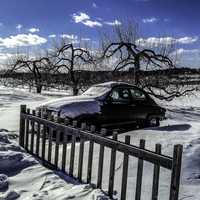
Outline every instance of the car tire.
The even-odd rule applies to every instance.
[[[156,127],[160,126],[160,119],[158,117],[150,116],[149,116],[146,121],[146,127]]]

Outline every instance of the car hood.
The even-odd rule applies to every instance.
[[[75,118],[76,117],[87,114],[96,114],[100,112],[100,103],[97,98],[93,98],[88,96],[81,95],[79,96],[66,97],[55,100],[50,101],[40,106],[49,110],[60,112],[60,116],[63,117]]]
[[[81,96],[73,96],[65,97],[53,100],[46,102],[39,107],[46,107],[46,108],[54,110],[58,110],[64,106],[72,104],[75,104],[83,102],[89,102],[96,101],[95,98],[93,98],[89,96],[79,95]]]

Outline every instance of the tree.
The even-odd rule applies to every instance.
[[[186,94],[192,91],[197,88],[189,88],[178,84],[174,85],[170,79],[171,75],[170,70],[176,68],[175,63],[169,56],[174,48],[174,44],[172,43],[163,44],[157,45],[159,44],[154,45],[153,43],[147,47],[140,44],[140,40],[138,39],[136,27],[129,24],[127,27],[121,26],[115,26],[113,34],[111,37],[105,36],[102,42],[102,53],[101,60],[107,59],[113,59],[113,74],[117,71],[131,69],[133,69],[134,73],[134,84],[146,90],[150,94],[159,99],[171,100],[175,97],[178,97]],[[161,72],[167,69],[169,74],[164,74],[154,73],[150,76],[145,76],[146,73],[142,73],[145,71],[150,71]]]
[[[42,76],[43,74],[44,73],[48,71],[48,73],[50,73],[49,70],[52,65],[48,57],[33,58],[31,59],[27,58],[23,56],[19,56],[15,58],[12,61],[13,64],[9,65],[11,66],[7,73],[11,73],[10,74],[18,72],[30,73],[29,81],[33,81],[34,86],[36,87],[36,91],[37,93],[41,93],[44,84],[44,80]]]
[[[79,90],[81,87],[81,75],[80,70],[88,69],[88,66],[93,64],[94,62],[93,58],[90,52],[87,48],[77,47],[77,45],[73,43],[67,43],[63,40],[60,45],[56,47],[55,48],[53,52],[51,52],[51,59],[54,66],[54,72],[57,73],[65,73],[68,75],[69,79],[69,83],[71,86],[73,91],[73,95],[77,95]]]

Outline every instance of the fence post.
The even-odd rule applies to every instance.
[[[114,148],[112,148],[111,153],[110,168],[109,183],[108,190],[108,194],[110,198],[113,198],[114,181],[115,175],[115,171],[116,155],[116,149]],[[114,131],[113,134],[113,140],[117,141],[117,136],[118,136],[116,131]]]
[[[127,185],[128,173],[129,159],[129,155],[128,153],[124,153],[123,166],[122,179],[121,194],[121,200],[125,200],[126,198]],[[128,135],[126,136],[125,137],[125,143],[128,145],[130,145],[130,136]]]
[[[159,181],[160,173],[160,166],[155,164],[154,165],[153,179],[152,190],[152,200],[157,200],[158,198]],[[161,144],[156,144],[156,153],[161,154]]]
[[[135,200],[140,200],[141,198],[142,181],[143,173],[143,159],[141,158],[139,158],[138,163],[137,175],[136,186]],[[144,149],[145,147],[145,140],[141,139],[140,142],[140,149]]]
[[[94,141],[90,140],[89,147],[88,162],[87,177],[87,183],[90,183],[91,181],[92,171],[93,157],[94,145]],[[95,128],[96,130],[95,126],[92,125],[90,128],[90,132],[94,134],[95,132]]]
[[[103,172],[104,156],[104,152],[105,146],[102,144],[100,144],[99,156],[98,171],[97,184],[97,188],[100,188],[101,190],[102,186],[102,180]],[[106,129],[102,128],[101,131],[101,136],[105,136],[107,131]]]
[[[79,155],[78,170],[78,177],[79,181],[83,182],[82,181],[82,177],[83,163],[84,149],[84,138],[80,137],[80,142],[79,151]],[[85,124],[87,123],[82,123],[81,125],[81,129],[82,131],[86,130],[87,125]]]
[[[77,130],[73,130],[72,133],[72,139],[71,146],[70,159],[69,174],[69,176],[73,177],[74,169],[75,152],[76,139],[76,135],[75,131]],[[77,128],[77,121],[73,121],[73,124],[72,124],[74,128]]]
[[[170,196],[169,200],[178,200],[179,191],[180,179],[181,168],[182,156],[183,146],[181,145],[175,145],[174,148],[173,159],[172,168],[171,179],[170,192]]]
[[[22,116],[22,114],[26,113],[26,105],[21,105],[20,108],[20,121],[19,136],[19,145],[23,147],[24,147],[24,143],[25,131],[25,120]]]

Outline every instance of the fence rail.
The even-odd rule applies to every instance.
[[[25,105],[21,105],[20,118],[20,133],[19,144],[23,147],[30,153],[38,157],[47,165],[53,168],[61,170],[69,175],[78,179],[81,182],[83,182],[83,166],[84,162],[87,162],[87,177],[86,182],[92,184],[96,187],[103,189],[102,183],[105,152],[105,148],[111,149],[110,158],[109,179],[107,193],[112,199],[114,192],[114,182],[116,177],[115,172],[117,151],[123,153],[123,160],[121,184],[121,200],[125,200],[126,198],[127,189],[128,169],[130,157],[134,157],[138,158],[137,176],[135,195],[135,200],[141,200],[144,161],[154,164],[152,186],[152,200],[157,200],[158,198],[160,173],[160,168],[162,167],[171,171],[171,180],[169,200],[178,200],[182,153],[182,145],[175,145],[174,150],[173,157],[166,156],[161,154],[161,144],[156,144],[155,152],[145,149],[145,140],[141,140],[139,147],[130,144],[130,136],[125,136],[125,142],[118,141],[117,132],[113,132],[113,137],[109,138],[105,137],[106,132],[105,128],[101,130],[100,134],[96,134],[94,126],[89,127],[89,131],[87,125],[82,123],[81,127],[77,127],[77,123],[75,120],[71,126],[67,120],[61,122],[59,118],[55,121],[52,116],[41,117],[41,112],[36,113],[34,110],[30,113],[30,109],[27,109]],[[95,185],[92,181],[92,172],[94,168],[93,160],[94,154],[94,147],[97,143],[99,146],[98,162],[97,179]],[[77,155],[75,155],[77,137],[79,140],[79,145],[77,177],[76,177],[74,172],[75,168],[75,159]],[[66,157],[69,144],[71,145],[68,170],[66,170]],[[87,161],[85,159],[84,155],[85,143],[87,140],[89,143]],[[60,148],[62,148],[62,153],[60,153]],[[52,157],[54,157],[54,162],[52,162]]]

